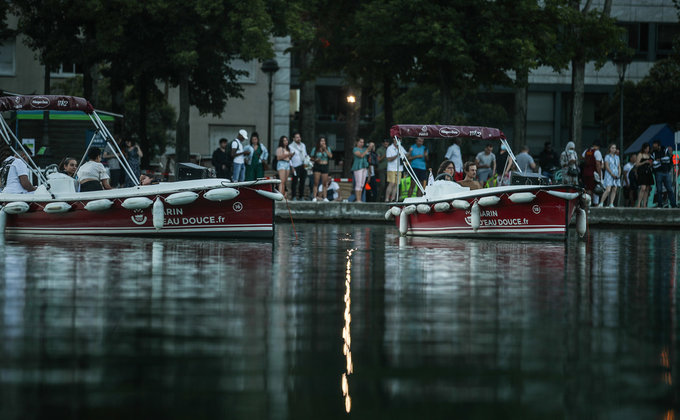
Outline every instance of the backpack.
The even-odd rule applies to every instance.
[[[7,159],[3,162],[2,163],[0,167],[0,189],[4,189],[6,187],[8,175],[11,168],[13,161],[14,163],[14,158],[9,158],[11,159]]]

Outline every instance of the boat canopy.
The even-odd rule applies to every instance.
[[[12,96],[0,97],[0,112],[17,110],[40,111],[46,110],[65,111],[80,111],[91,115],[94,111],[93,106],[86,99],[78,97],[58,95],[22,95],[20,96]]]
[[[397,137],[402,138],[411,137],[434,138],[474,138],[482,140],[500,140],[506,138],[502,131],[496,128],[471,126],[437,125],[393,125],[390,130],[391,137]]]

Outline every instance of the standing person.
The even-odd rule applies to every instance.
[[[228,140],[225,138],[221,138],[219,141],[219,145],[217,149],[213,152],[212,157],[212,163],[215,169],[217,178],[221,178],[225,179],[230,177],[231,174],[230,167],[231,158],[227,151],[227,146]]]
[[[247,130],[241,129],[236,138],[231,144],[231,155],[233,164],[232,182],[241,182],[245,180],[245,157],[249,156],[250,152],[244,149],[243,143],[248,137]]]
[[[637,182],[640,188],[639,190],[638,197],[635,207],[639,207],[646,208],[648,203],[648,199],[651,188],[654,182],[651,154],[650,153],[650,144],[645,143],[638,154],[638,158],[635,167],[637,178]]]
[[[578,156],[575,150],[575,143],[571,141],[567,143],[565,150],[560,154],[560,164],[562,168],[562,183],[564,184],[579,185],[579,179]]]
[[[138,144],[130,139],[125,139],[125,148],[124,150],[127,156],[127,160],[132,170],[133,175],[135,176],[135,180],[139,180],[141,173],[141,169],[140,167],[141,163],[140,159],[143,157],[143,153],[140,148]],[[126,175],[125,187],[132,187],[136,185],[135,181],[133,181],[130,177]]]
[[[260,143],[258,132],[253,132],[251,136],[249,145],[245,147],[245,151],[249,151],[245,160],[246,165],[245,176],[245,180],[252,181],[264,177],[264,167],[269,155],[265,146]]]
[[[657,192],[657,200],[659,208],[663,207],[662,196],[662,185],[666,189],[669,199],[671,208],[675,208],[678,207],[675,195],[674,182],[670,182],[673,178],[672,173],[673,168],[672,161],[673,150],[670,146],[664,149],[661,148],[661,143],[657,138],[653,142],[653,151],[652,155]]]
[[[66,157],[60,162],[59,166],[58,171],[73,178],[76,173],[78,164],[75,158]]]
[[[398,187],[400,182],[403,169],[403,165],[400,159],[400,153],[407,154],[403,147],[399,144],[397,139],[395,138],[392,143],[388,148],[386,152],[387,170],[387,184],[385,200],[387,202],[397,201],[398,197]]]
[[[368,163],[366,156],[371,152],[370,147],[364,147],[364,138],[360,138],[355,142],[355,146],[353,149],[353,154],[354,156],[352,168],[353,173],[356,202],[362,202],[361,198],[363,189],[366,182]]]
[[[538,157],[539,163],[541,167],[541,171],[542,175],[549,178],[553,178],[557,169],[560,165],[560,163],[554,151],[553,151],[551,142],[548,141],[544,143],[544,148],[541,152]]]
[[[333,156],[331,148],[327,146],[327,142],[325,136],[320,136],[317,142],[311,153],[311,158],[314,163],[313,170],[313,174],[314,178],[313,183],[314,184],[313,191],[314,196],[313,201],[328,201],[327,197],[328,187],[328,177],[329,161]],[[320,181],[322,185],[318,185]]]
[[[599,142],[595,141],[590,148],[586,149],[582,154],[584,161],[584,166],[582,172],[582,179],[584,184],[585,192],[593,197],[593,204],[596,205],[599,203],[599,196],[593,193],[596,183],[595,174],[598,174],[598,179],[602,180],[602,174],[601,172],[603,159],[600,150]]]
[[[492,152],[493,146],[488,142],[483,151],[478,153],[475,158],[477,169],[477,174],[478,180],[481,185],[485,185],[487,180],[492,177],[496,172],[496,156]]]
[[[9,194],[20,194],[31,193],[35,191],[36,187],[32,185],[31,178],[31,172],[22,158],[16,157],[8,144],[0,139],[0,191]]]
[[[623,168],[623,174],[622,178],[623,184],[623,192],[625,200],[624,206],[628,207],[633,207],[635,204],[637,196],[637,184],[635,172],[634,168],[637,161],[637,155],[632,153],[629,157],[629,160]]]
[[[608,207],[614,207],[614,201],[616,196],[617,188],[621,186],[620,177],[621,172],[620,159],[617,153],[617,148],[615,144],[611,144],[608,149],[609,153],[604,157],[604,171],[603,186],[605,187],[605,191],[602,196],[599,206],[602,207],[606,206],[606,199],[610,198],[610,203]]]
[[[455,181],[464,180],[464,170],[462,158],[462,153],[460,147],[460,139],[454,137],[453,144],[446,151],[445,158],[452,161],[455,167]]]
[[[103,158],[107,160],[107,164],[109,169],[110,177],[110,184],[113,188],[117,188],[121,182],[122,176],[122,171],[116,150],[117,149],[107,142],[107,144],[103,154]],[[122,151],[124,147],[122,143],[119,138],[116,138],[116,142],[121,150]]]
[[[465,177],[464,179],[458,182],[461,186],[470,188],[470,190],[481,189],[482,187],[480,183],[476,180],[477,168],[475,162],[470,161],[465,163],[464,167]]]
[[[521,147],[520,152],[516,157],[516,161],[517,165],[522,172],[532,173],[536,170],[537,166],[534,161],[533,157],[529,153],[529,146],[525,145]]]
[[[373,202],[377,201],[378,195],[378,189],[376,181],[377,168],[378,162],[378,156],[375,150],[375,143],[369,141],[369,153],[367,159],[369,165],[367,173],[367,183],[366,202]]]
[[[290,170],[291,166],[290,161],[291,156],[293,156],[294,152],[291,152],[289,147],[288,140],[287,136],[281,136],[279,142],[278,147],[276,151],[277,165],[276,169],[281,182],[280,187],[280,191],[283,196],[286,197],[286,185]]]
[[[290,162],[292,170],[292,183],[291,187],[292,191],[292,199],[295,200],[297,199],[302,200],[304,195],[304,186],[307,175],[304,164],[305,164],[305,160],[308,156],[305,144],[301,140],[301,136],[299,132],[295,132],[293,135],[293,141],[289,146],[290,150],[294,153],[291,158]],[[298,189],[299,186],[299,192],[297,195]]]
[[[411,162],[411,166],[418,180],[423,186],[427,178],[427,169],[426,162],[428,158],[428,151],[424,144],[424,140],[422,137],[418,137],[415,144],[410,147],[406,158]],[[412,179],[409,187],[408,196],[410,197],[416,183]],[[422,192],[418,190],[416,195],[421,196]]]
[[[104,189],[108,190],[112,188],[109,184],[109,179],[110,177],[106,169],[101,162],[101,149],[94,147],[88,151],[88,162],[84,163],[78,170],[77,174],[77,178],[80,185],[80,192],[97,191]]]
[[[378,201],[385,201],[387,182],[387,168],[386,151],[390,144],[389,139],[384,139],[382,145],[378,148],[376,152],[378,160],[377,172],[378,182]]]

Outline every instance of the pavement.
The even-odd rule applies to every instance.
[[[317,222],[321,221],[332,222],[357,222],[394,224],[394,221],[385,220],[384,215],[390,206],[385,203],[316,202],[306,201],[284,201],[275,203],[275,215],[278,222],[295,221]],[[624,207],[620,208],[590,208],[589,225],[620,227],[635,226],[642,226],[675,229],[680,229],[680,209],[662,209],[650,208],[644,209]]]

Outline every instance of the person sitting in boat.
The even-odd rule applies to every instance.
[[[63,174],[67,175],[72,178],[75,177],[78,164],[76,159],[69,157],[65,157],[59,165],[58,171]]]
[[[453,181],[455,180],[455,166],[452,161],[447,159],[442,162],[437,172],[436,180],[440,180]]]
[[[108,190],[112,188],[109,183],[110,176],[101,161],[101,149],[94,147],[88,151],[88,161],[81,166],[77,173],[77,177],[80,184],[80,192],[95,191],[104,189]]]
[[[480,183],[476,179],[477,169],[476,162],[469,161],[464,164],[465,179],[457,182],[462,186],[471,188],[469,190],[481,189],[482,187]]]
[[[0,141],[0,187],[2,193],[11,194],[20,194],[31,193],[35,191],[36,187],[32,185],[29,177],[31,172],[22,158],[15,156],[10,146],[3,141]]]

